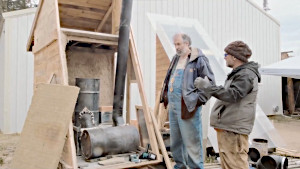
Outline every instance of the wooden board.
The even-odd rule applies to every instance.
[[[52,169],[57,168],[65,141],[69,125],[75,106],[79,91],[79,88],[67,86],[58,85],[41,84],[37,88],[33,96],[32,102],[24,126],[19,143],[16,149],[15,155],[12,162],[12,169],[37,169],[35,168]]]
[[[291,150],[278,147],[277,149],[276,147],[276,152],[273,154],[284,156],[291,157],[300,158],[300,152],[295,150]]]
[[[135,106],[136,108],[136,115],[138,123],[138,128],[140,136],[140,142],[142,147],[147,147],[148,144],[150,144],[148,130],[147,131],[147,126],[145,118],[145,115],[143,111],[143,107],[141,106]]]
[[[131,29],[130,36],[130,41],[129,45],[132,62],[140,93],[140,95],[142,102],[143,106],[143,110],[145,113],[145,118],[147,126],[148,133],[150,140],[150,144],[152,148],[152,150],[155,154],[159,154],[159,151],[157,151],[158,148],[157,141],[159,145],[162,153],[167,169],[171,169],[172,165],[167,153],[166,148],[163,141],[162,136],[157,125],[157,121],[155,116],[153,115],[156,114],[149,109],[143,85],[143,80],[142,76],[139,62],[138,57],[137,49],[135,44],[134,37],[132,30]],[[156,157],[160,160],[161,156]]]
[[[41,49],[48,45],[48,44],[59,37],[57,35],[58,31],[57,18],[54,16],[58,15],[58,11],[56,11],[55,4],[56,6],[55,1],[44,1],[44,3],[42,3],[41,10],[38,16],[36,26],[34,32],[34,47],[37,49]]]
[[[118,42],[118,35],[114,35],[110,34],[95,32],[85,31],[73,29],[63,28],[61,28],[61,31],[68,36],[75,36],[80,37],[89,38],[97,40],[104,40],[114,42]]]
[[[69,36],[67,37],[68,41],[75,41],[79,42],[92,43],[103,45],[116,46],[118,45],[118,42],[109,41],[105,40],[100,40],[92,38],[88,38],[75,36]]]
[[[100,106],[99,109],[100,112],[112,112],[113,110],[113,106]]]
[[[97,49],[93,50],[89,48],[77,47],[70,47],[67,51],[67,60],[69,80],[69,85],[75,85],[75,78],[95,78],[100,79],[100,87],[99,102],[99,106],[112,106],[113,102],[113,91],[114,93],[113,86],[114,86],[113,81],[114,81],[111,73],[113,70],[113,65],[112,58],[115,52],[112,50]]]
[[[73,5],[74,6],[83,7],[93,9],[98,9],[107,10],[109,6],[112,2],[112,0],[100,0],[102,1],[96,0],[58,0],[58,3],[61,4]]]
[[[60,17],[61,27],[65,28],[69,28],[79,30],[94,31],[99,23],[98,22],[100,21],[92,19],[76,18],[71,18],[63,16]],[[76,19],[76,23],[72,21],[75,19]]]
[[[155,154],[159,154],[158,146],[157,144],[157,140],[155,134],[153,123],[150,113],[149,107],[145,93],[144,86],[144,84],[141,70],[140,66],[140,62],[139,62],[137,50],[132,30],[131,29],[130,35],[129,48],[131,61],[132,61],[133,68],[137,82],[141,100],[142,102],[143,110],[145,113],[145,118],[146,122],[148,125],[147,127],[150,140],[150,144],[152,148],[152,150]]]
[[[162,103],[160,104],[159,105],[159,109],[157,117],[157,121],[158,125],[157,123],[159,130],[160,132],[162,128],[163,130],[164,125],[168,118],[168,109],[165,109],[164,105]]]
[[[159,39],[157,35],[156,37],[156,71],[156,94],[161,91],[162,85],[166,75],[170,62],[170,61]]]
[[[59,84],[63,84],[63,74],[61,64],[61,60],[59,52],[59,45],[57,40],[53,42],[48,46],[36,53],[34,53],[34,84],[35,86],[40,83],[47,83],[52,76],[53,76],[53,72],[56,76],[56,82]]]
[[[88,30],[95,31],[101,22],[102,23],[103,23],[101,27],[105,26],[106,27],[107,25],[111,26],[111,23],[105,23],[104,25],[105,20],[107,20],[106,14],[112,4],[112,0],[100,0],[102,1],[96,0],[58,0],[59,8],[60,23],[62,27],[77,29],[84,30]],[[110,28],[109,31],[105,28],[104,32],[109,32],[110,34]],[[83,21],[87,22],[86,23],[85,25]]]
[[[103,18],[98,26],[96,30],[96,32],[100,32],[102,28],[107,21],[109,17],[110,15],[111,17],[112,10],[112,6],[113,8],[112,4],[106,12],[104,16],[103,17]]]
[[[120,19],[122,4],[122,0],[112,0],[112,7],[113,5],[112,14],[112,28],[111,33],[114,34],[118,34],[119,30],[120,23]]]
[[[60,16],[75,18],[80,18],[93,19],[101,21],[103,18],[105,14],[105,10],[93,10],[89,8],[78,7],[76,6],[71,5],[67,5],[59,3],[59,12]],[[76,21],[75,22],[76,24]]]

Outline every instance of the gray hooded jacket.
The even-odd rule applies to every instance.
[[[226,130],[241,134],[249,135],[252,130],[255,118],[256,106],[256,100],[258,89],[258,84],[261,78],[258,69],[258,64],[253,62],[249,62],[240,66],[232,71],[228,76],[224,86],[213,86],[210,90],[211,95],[218,99],[214,105],[212,111],[210,118],[210,125],[215,128]]]
[[[195,88],[194,84],[194,80],[198,77],[202,77],[203,79],[206,75],[214,85],[215,81],[214,75],[210,66],[209,61],[205,55],[203,54],[201,50],[196,48],[192,48],[191,54],[188,58],[188,61],[184,70],[183,82],[182,86],[181,111],[181,119],[187,119],[192,118],[198,107],[206,103],[210,99],[210,95],[199,89]],[[168,86],[169,80],[172,74],[176,67],[179,57],[178,55],[175,55],[172,60],[168,69],[166,77],[164,81],[160,98],[160,102],[163,103],[166,108],[168,104],[168,96],[167,98]]]

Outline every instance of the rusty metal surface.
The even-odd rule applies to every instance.
[[[81,142],[82,154],[86,159],[95,158],[109,154],[116,154],[128,152],[137,150],[140,144],[139,139],[139,134],[137,128],[133,126],[116,126],[118,127],[100,128],[96,128],[85,130],[84,130],[81,138]]]

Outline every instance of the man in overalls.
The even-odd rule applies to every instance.
[[[164,103],[165,108],[169,106],[170,136],[171,134],[171,149],[174,160],[176,163],[174,167],[176,169],[186,169],[188,167],[192,169],[199,168],[204,169],[203,161],[202,138],[202,130],[201,113],[202,105],[206,103],[210,96],[206,94],[203,90],[195,88],[194,81],[197,77],[203,77],[207,76],[212,84],[215,84],[214,76],[207,58],[200,49],[195,48],[191,48],[191,40],[189,36],[185,34],[180,33],[174,35],[173,39],[176,50],[176,54],[173,58],[170,64],[163,86],[160,101]]]

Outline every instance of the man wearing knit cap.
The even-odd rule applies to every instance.
[[[205,78],[199,78],[195,79],[194,86],[205,91],[218,99],[213,106],[210,118],[210,124],[217,132],[217,136],[222,169],[244,169],[249,168],[248,161],[248,155],[247,155],[249,147],[248,142],[248,136],[252,130],[255,118],[256,102],[256,98],[258,90],[258,84],[260,81],[260,75],[258,71],[258,64],[254,62],[250,62],[247,60],[251,57],[252,53],[251,49],[242,41],[234,41],[227,46],[224,50],[225,54],[226,65],[233,69],[228,75],[226,80],[224,86],[217,86],[212,84]]]

